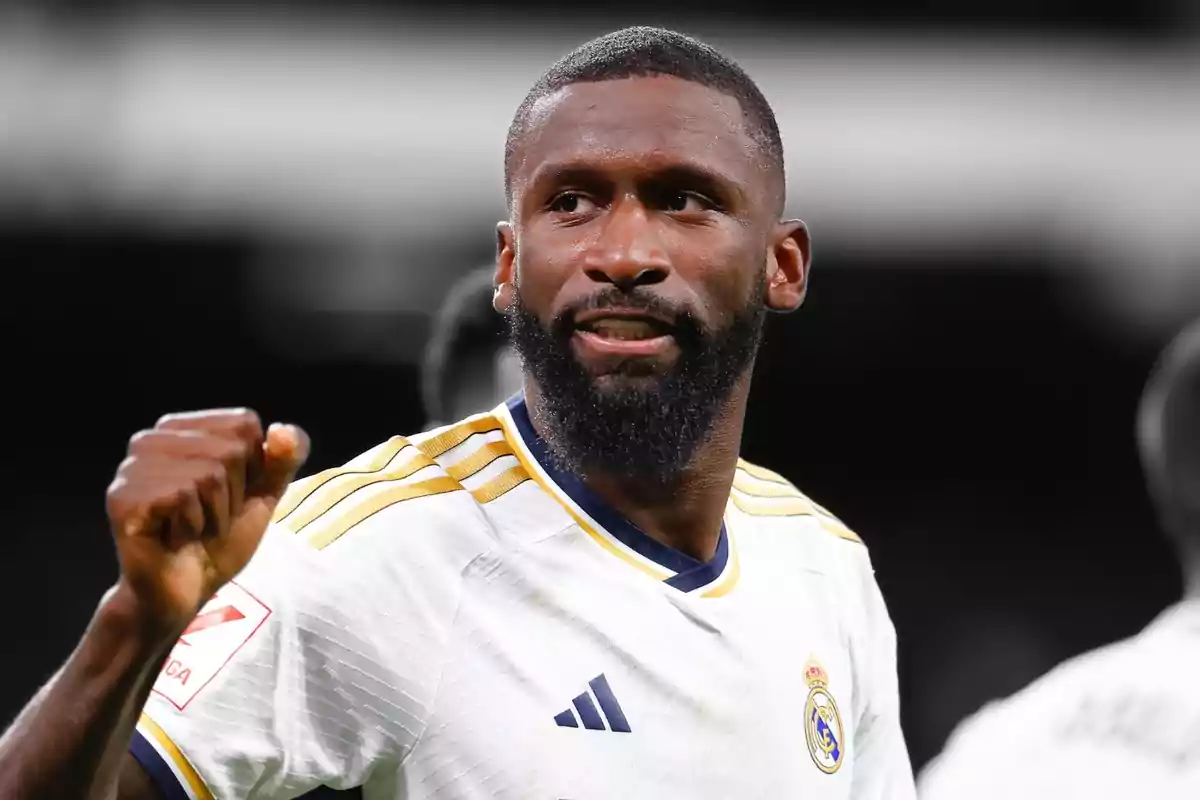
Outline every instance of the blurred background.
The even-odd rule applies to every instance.
[[[527,88],[555,58],[589,37],[629,24],[667,24],[706,39],[744,63],[775,106],[788,154],[789,214],[808,220],[816,243],[811,297],[800,314],[772,320],[752,402],[745,456],[783,473],[863,535],[898,629],[904,722],[915,767],[927,762],[960,718],[1078,652],[1133,633],[1179,595],[1180,578],[1145,498],[1133,443],[1133,409],[1156,352],[1200,304],[1200,4],[1189,0],[1078,3],[1073,0],[814,0],[805,4],[610,2],[595,10],[579,6],[319,1],[245,7],[187,1],[45,0],[0,5],[0,260],[9,279],[2,295],[6,393],[14,403],[4,438],[6,468],[2,717],[7,721],[66,656],[116,571],[102,497],[129,435],[169,410],[239,404],[305,425],[316,442],[310,470],[333,466],[391,435],[423,428],[418,366],[434,310],[455,278],[492,259],[495,222],[503,217],[502,157],[505,128]]]

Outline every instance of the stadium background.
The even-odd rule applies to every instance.
[[[1143,494],[1131,433],[1138,392],[1157,349],[1200,305],[1200,5],[1184,0],[1112,4],[1046,0],[815,1],[787,6],[644,3],[491,5],[301,2],[254,12],[203,2],[38,2],[0,8],[0,261],[3,265],[6,414],[1,718],[8,719],[67,654],[116,571],[103,517],[103,493],[129,434],[169,410],[241,403],[306,426],[316,442],[310,470],[334,465],[390,435],[423,426],[416,367],[431,312],[454,277],[492,258],[494,222],[503,216],[500,159],[506,123],[528,85],[557,55],[590,36],[630,23],[672,24],[721,46],[751,70],[778,111],[788,153],[791,213],[811,223],[816,255],[810,300],[798,315],[772,321],[747,425],[746,456],[782,472],[864,535],[898,629],[904,721],[916,767],[936,753],[954,722],[989,698],[1013,691],[1067,656],[1134,632],[1180,592],[1180,579]]]

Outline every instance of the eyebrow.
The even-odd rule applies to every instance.
[[[728,202],[745,203],[746,194],[739,182],[726,173],[696,163],[678,162],[650,170],[638,183],[657,182],[684,185],[713,195],[718,199]],[[568,161],[559,163],[545,163],[537,169],[528,182],[529,191],[538,194],[544,187],[575,184],[585,188],[611,182],[605,175],[605,170],[590,163]]]

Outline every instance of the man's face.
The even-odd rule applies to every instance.
[[[572,85],[542,100],[535,108],[513,170],[512,229],[502,230],[500,276],[510,271],[517,290],[508,310],[514,344],[538,390],[538,405],[552,450],[573,471],[596,470],[663,482],[678,476],[706,437],[734,387],[749,374],[770,296],[767,279],[775,264],[777,181],[749,134],[737,99],[696,84],[671,78],[652,77]]]

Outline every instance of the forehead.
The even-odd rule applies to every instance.
[[[740,184],[752,181],[760,155],[751,137],[739,101],[730,95],[695,83],[669,77],[638,77],[570,85],[540,99],[532,107],[514,173],[515,183],[527,182],[543,172],[564,166],[596,168],[660,169],[675,166],[695,166]]]

